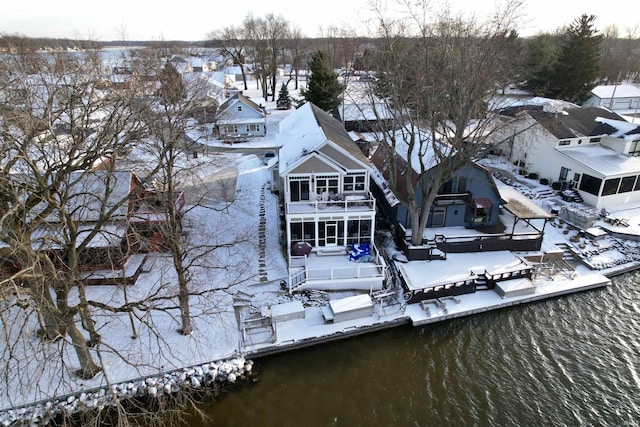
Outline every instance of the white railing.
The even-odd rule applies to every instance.
[[[344,200],[313,200],[293,202],[287,202],[287,213],[320,213],[328,211],[334,212],[359,211],[375,211],[376,207],[376,202],[374,198],[370,195],[354,196],[346,196]]]
[[[372,243],[371,248],[374,259],[373,266],[371,262],[359,264],[353,261],[353,265],[346,266],[318,267],[314,268],[309,266],[308,256],[289,256],[289,272],[302,267],[302,270],[289,274],[289,291],[291,292],[301,285],[308,281],[321,280],[337,280],[360,279],[373,278],[380,277],[384,278],[386,274],[386,264],[384,260],[381,256],[376,246]]]

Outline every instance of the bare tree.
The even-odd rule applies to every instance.
[[[638,47],[640,44],[640,38],[638,35],[638,29],[627,29],[626,34],[621,35],[617,25],[611,25],[606,27],[603,33],[602,51],[600,65],[600,78],[607,84],[615,84],[626,81],[632,80],[637,77],[638,69],[640,66],[640,56],[638,53]]]
[[[278,68],[280,62],[284,56],[284,50],[286,42],[286,38],[289,31],[288,22],[279,16],[277,17],[272,14],[268,14],[263,18],[254,18],[251,14],[245,18],[244,25],[247,37],[250,41],[252,46],[254,61],[265,101],[271,93],[272,101],[275,101],[276,83]]]
[[[208,33],[207,38],[212,46],[223,56],[230,59],[235,64],[239,66],[242,76],[245,91],[248,89],[245,68],[246,61],[247,39],[244,28],[240,26],[230,26],[219,30]]]
[[[455,171],[467,164],[491,138],[494,124],[492,113],[486,110],[486,102],[508,79],[512,69],[508,60],[513,37],[512,32],[519,5],[513,1],[485,22],[454,15],[446,9],[441,15],[431,16],[427,1],[418,2],[400,1],[396,3],[405,14],[390,19],[382,8],[377,9],[381,44],[374,66],[378,73],[379,80],[369,93],[372,108],[380,110],[380,100],[392,115],[390,127],[379,128],[382,148],[389,151],[390,186],[408,212],[413,244],[420,245],[433,203],[442,184],[451,179]],[[396,155],[402,153],[408,163],[403,165],[395,161]]]
[[[153,368],[159,371],[171,360],[171,349],[153,313],[165,314],[171,318],[178,312],[183,333],[192,330],[189,297],[207,301],[208,307],[199,306],[197,315],[225,309],[217,305],[214,293],[241,280],[247,267],[223,265],[222,258],[206,258],[217,250],[228,251],[240,239],[214,240],[207,235],[196,256],[189,252],[181,228],[181,204],[173,203],[178,196],[174,159],[185,150],[184,131],[190,102],[202,92],[180,84],[180,77],[158,59],[167,57],[142,53],[131,62],[141,66],[127,75],[127,84],[116,87],[98,52],[89,51],[84,53],[22,54],[7,56],[0,68],[0,226],[0,321],[3,337],[0,348],[3,358],[2,401],[24,402],[53,397],[84,386],[77,380],[98,377],[110,385],[114,359],[136,370]],[[137,208],[151,198],[145,182],[157,178],[163,184],[160,192],[154,193],[162,205],[167,246],[180,246],[169,251],[180,256],[173,271],[164,272],[154,287],[129,292],[123,283],[126,259],[141,246],[139,236],[130,227]],[[146,162],[145,175],[140,181],[128,171],[116,170],[116,157],[139,147],[142,138],[151,133],[157,143],[157,162]],[[189,267],[204,272],[208,265],[234,269],[239,273],[216,288],[199,286],[193,291],[187,286]],[[128,315],[135,333],[144,330],[146,342],[134,341],[123,351],[104,330],[123,324],[123,317]],[[113,394],[119,425],[127,425],[132,412]],[[117,283],[106,296],[92,291],[88,284],[99,279],[100,283]],[[154,361],[139,357],[153,343]],[[176,289],[173,284],[183,267],[184,279]],[[150,411],[141,411],[142,416],[161,417]],[[34,339],[33,329],[38,329],[38,339]],[[102,414],[93,420],[97,425]]]
[[[306,43],[301,29],[297,27],[291,27],[286,38],[286,50],[290,64],[289,81],[294,80],[296,91],[299,87],[299,74],[302,67],[306,64],[308,57],[308,50],[306,47],[307,43]]]

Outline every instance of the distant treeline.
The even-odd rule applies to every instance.
[[[156,46],[185,48],[186,47],[205,47],[206,41],[160,41],[138,40],[128,40],[124,41],[120,40],[105,41],[83,40],[64,38],[35,38],[12,34],[4,34],[0,33],[0,51],[28,51],[51,50],[74,50],[95,49],[127,45],[128,46],[146,46],[151,47]]]

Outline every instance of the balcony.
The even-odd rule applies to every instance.
[[[338,194],[329,196],[324,198],[320,196],[313,200],[307,200],[295,202],[288,202],[286,205],[287,209],[286,214],[296,214],[338,212],[371,212],[376,210],[375,200],[369,192],[365,194],[351,195]]]

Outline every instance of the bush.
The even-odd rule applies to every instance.
[[[541,178],[539,181],[539,183],[543,185],[547,185],[549,184],[549,180],[546,178]]]
[[[557,181],[555,182],[553,182],[551,186],[552,186],[552,189],[557,191],[561,189],[562,185],[562,183]]]
[[[529,179],[538,179],[538,174],[536,173],[529,173],[528,176]]]

